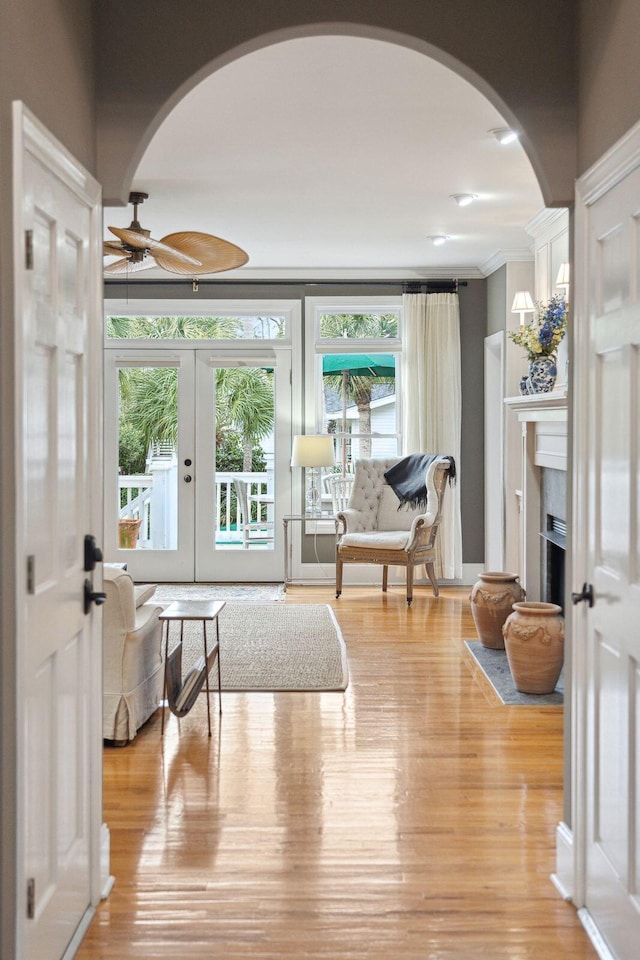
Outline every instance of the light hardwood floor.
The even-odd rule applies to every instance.
[[[348,649],[350,684],[345,693],[224,694],[222,720],[208,740],[204,698],[180,725],[172,716],[162,745],[158,714],[128,747],[104,750],[104,818],[111,831],[114,890],[100,908],[77,955],[78,960],[246,958],[268,960],[285,957],[318,960],[470,960],[593,960],[596,956],[571,905],[562,901],[548,877],[554,868],[554,831],[562,810],[562,708],[502,706],[473,675],[464,655],[463,639],[476,637],[465,589],[444,588],[438,601],[422,586],[409,610],[398,586],[384,596],[377,588],[347,588],[338,602],[330,587],[289,588],[286,603],[328,602],[336,612]]]

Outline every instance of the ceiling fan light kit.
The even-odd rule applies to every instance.
[[[216,236],[195,231],[186,231],[171,233],[158,241],[152,238],[149,230],[143,229],[138,219],[138,206],[148,199],[148,194],[141,192],[131,192],[128,198],[134,209],[133,219],[128,228],[107,227],[117,237],[118,241],[104,241],[103,251],[106,256],[120,256],[118,260],[105,267],[105,274],[110,275],[125,274],[155,267],[159,267],[171,273],[192,277],[235,269],[244,265],[249,258],[246,252],[234,244]]]

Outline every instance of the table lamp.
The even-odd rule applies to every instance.
[[[310,484],[306,494],[306,503],[308,512],[312,514],[318,514],[320,496],[316,481],[316,469],[322,467],[332,467],[335,463],[334,443],[331,435],[296,435],[293,439],[291,466],[300,467],[311,470]]]
[[[529,291],[518,291],[515,295],[511,310],[514,313],[519,313],[520,317],[520,329],[522,330],[525,325],[525,313],[535,313],[535,306],[533,302]]]

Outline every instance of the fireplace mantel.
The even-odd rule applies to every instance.
[[[507,496],[516,498],[520,520],[519,539],[520,575],[529,600],[540,600],[541,590],[540,576],[541,566],[540,518],[541,506],[541,469],[545,467],[567,471],[567,394],[565,389],[543,394],[509,397],[504,400],[505,406],[517,417],[522,429],[521,472],[517,482],[515,477],[507,480]]]

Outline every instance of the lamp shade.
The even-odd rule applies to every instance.
[[[563,262],[560,266],[556,281],[556,286],[560,288],[568,288],[570,284],[570,266],[569,262]]]
[[[515,295],[511,311],[515,313],[533,312],[536,310],[529,291],[518,291]]]
[[[335,464],[334,442],[330,435],[296,435],[293,439],[291,466],[300,467],[329,467]]]

